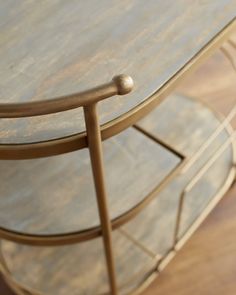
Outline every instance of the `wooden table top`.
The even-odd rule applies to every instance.
[[[144,1],[140,0],[132,1],[128,0],[114,1],[105,0],[75,1],[64,1],[60,0],[46,1],[0,1],[0,102],[19,102],[41,100],[68,94],[90,88],[108,81],[115,75],[122,73],[126,73],[132,76],[135,82],[135,90],[126,97],[118,96],[100,103],[100,119],[102,124],[125,113],[136,106],[160,88],[192,58],[236,16],[236,0],[210,0],[190,2],[186,0],[167,1],[157,0]],[[27,119],[5,119],[1,122],[0,143],[19,142],[30,142],[74,134],[84,130],[84,122],[81,110],[74,110],[59,114]]]

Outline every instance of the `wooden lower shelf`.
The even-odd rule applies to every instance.
[[[12,161],[0,161],[0,177],[3,184],[0,188],[0,226],[9,230],[31,234],[42,234],[46,235],[65,234],[76,231],[84,231],[99,225],[99,219],[88,150],[87,149],[67,154],[43,159]],[[130,128],[124,132],[104,142],[104,157],[111,219],[113,219],[123,214],[131,209],[141,201],[180,163],[180,159],[162,146],[157,144],[133,128]],[[153,159],[158,159],[158,165]]]
[[[157,267],[162,259],[173,249],[178,207],[180,196],[186,186],[206,162],[211,158],[214,153],[229,137],[229,131],[224,129],[187,173],[178,175],[131,221],[113,232],[113,236],[117,276],[120,294],[126,294],[136,290]],[[2,241],[2,253],[10,273],[15,281],[25,286],[47,295],[80,295],[109,294],[102,242],[101,237],[77,245],[54,247],[37,247],[25,246],[6,241]],[[172,95],[147,117],[137,124],[142,128],[157,136],[190,158],[208,138],[220,124],[219,118],[208,108],[197,100],[193,100],[179,95]],[[184,238],[188,230],[202,218],[202,213],[209,204],[215,204],[228,188],[232,179],[232,167],[234,156],[233,148],[230,144],[215,162],[207,170],[191,191],[187,193],[183,207],[177,239]],[[151,152],[150,157],[152,162],[149,170],[148,161],[144,178],[149,182],[150,175],[154,177],[152,167],[162,169],[161,162],[166,162]],[[141,173],[142,167],[132,166],[131,170],[136,175],[135,168]],[[169,154],[163,154],[169,157],[168,164],[172,165],[176,156],[172,159]],[[123,189],[119,188],[119,193],[122,198],[122,192],[128,191],[130,186]],[[135,183],[135,192],[139,191],[137,180],[133,179]],[[118,157],[116,166],[112,168],[112,173],[121,161]],[[126,134],[128,142],[133,130]],[[148,148],[140,148],[140,152],[146,153]],[[140,134],[148,142],[158,145]],[[38,294],[37,292],[31,291],[23,294]],[[131,140],[128,149],[134,147]],[[131,153],[133,159],[137,159],[137,155]],[[123,197],[121,205],[127,201]],[[124,149],[125,144],[118,148]],[[131,184],[131,194],[134,184]],[[46,203],[49,209],[50,203]],[[127,154],[125,148],[123,153]]]
[[[46,294],[109,294],[109,289],[102,239],[99,238],[76,245],[38,248],[38,247],[17,246],[17,250],[14,243],[2,243],[3,251],[8,253],[7,262],[10,268],[18,265],[19,269],[17,271],[16,279],[26,285],[30,282],[30,286]],[[114,250],[116,257],[116,269],[118,276],[119,285],[125,292],[137,287],[139,283],[142,283],[143,279],[156,265],[156,261],[149,256],[118,231],[114,231],[113,238],[115,247]],[[130,267],[137,258],[137,267]],[[47,270],[45,273],[44,268]]]

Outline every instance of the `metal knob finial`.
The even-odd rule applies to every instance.
[[[118,92],[119,95],[123,95],[128,93],[131,92],[134,86],[134,84],[133,80],[130,76],[125,74],[121,74],[121,75],[116,76],[112,79],[113,81],[116,85]]]

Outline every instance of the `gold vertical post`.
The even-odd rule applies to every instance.
[[[180,196],[179,201],[177,214],[175,226],[174,235],[174,243],[173,247],[174,249],[177,242],[178,242],[178,238],[180,227],[181,219],[183,208],[185,196],[185,190],[183,190]]]
[[[97,111],[97,107],[96,102],[92,104],[84,107],[84,111],[86,127],[88,144],[93,174],[98,206],[103,237],[104,246],[106,257],[107,267],[108,273],[111,292],[112,295],[117,295],[118,293],[115,271],[115,266],[112,243],[112,230],[109,215],[107,196],[105,185],[103,158],[102,145],[100,128]]]

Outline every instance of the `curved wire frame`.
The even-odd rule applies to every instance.
[[[177,234],[179,229],[182,207],[186,193],[191,190],[214,163],[230,145],[233,145],[234,164],[235,166],[235,146],[234,146],[236,136],[236,132],[231,129],[229,123],[225,127],[229,134],[229,137],[222,147],[216,150],[212,157],[201,167],[192,180],[188,183],[186,187],[183,191],[180,197],[180,201],[179,214],[176,221],[176,228],[174,236],[173,250],[163,258],[156,256],[157,264],[157,268],[152,269],[147,276],[145,280],[138,289],[133,292],[129,293],[129,295],[133,295],[140,294],[158,275],[169,262],[173,258],[177,252],[196,229],[224,194],[234,179],[236,170],[234,166],[232,168],[222,188],[217,193],[216,197],[208,205],[199,217],[191,226],[187,232],[179,239]],[[12,277],[12,275],[4,258],[4,254],[2,251],[1,243],[0,246],[0,269],[6,281],[9,285],[16,293],[20,295],[44,295],[43,293],[29,287],[25,286],[17,280]],[[110,295],[107,293],[105,294],[98,294],[101,295]],[[149,249],[144,249],[145,251]]]
[[[70,109],[82,106],[85,108],[113,95],[121,95],[126,94],[132,90],[133,86],[133,80],[128,76],[124,75],[120,75],[113,78],[111,82],[81,93],[71,95],[67,97],[61,97],[42,102],[36,102],[13,104],[0,104],[0,117],[11,118],[22,116],[36,116]],[[189,63],[155,94],[132,110],[126,114],[110,122],[103,125],[100,130],[102,140],[106,139],[133,124],[150,112],[155,106],[159,104],[179,81],[181,79],[198,65],[200,61],[205,60],[213,49],[221,44],[224,39],[230,34],[236,23],[232,22],[196,55]],[[0,145],[0,159],[16,159],[35,158],[43,156],[50,156],[80,149],[88,146],[86,133],[81,133],[76,135],[49,141],[35,143],[21,144]],[[62,245],[80,242],[100,236],[102,233],[101,227],[100,226],[81,231],[64,234],[46,235],[41,235],[21,233],[0,227],[0,237],[11,240],[20,243],[32,245]],[[175,170],[170,173],[164,181],[151,192],[138,204],[128,211],[111,221],[112,229],[117,228],[131,219],[139,213],[155,196],[185,165],[185,161],[182,161]],[[53,102],[56,102],[54,106]]]
[[[212,202],[210,202],[196,222],[194,222],[190,228],[184,233],[182,238],[179,237],[182,214],[184,203],[186,196],[196,185],[215,162],[224,152],[231,145],[233,148],[233,159],[232,168],[230,172],[225,187],[229,186],[235,178],[236,172],[236,160],[235,149],[236,131],[232,130],[230,123],[236,116],[236,103],[234,106],[215,131],[211,135],[208,139],[191,158],[187,161],[186,165],[182,168],[181,174],[187,173],[188,171],[200,157],[210,145],[220,134],[226,127],[230,136],[223,145],[219,147],[209,160],[200,168],[192,179],[187,184],[183,190],[180,196],[179,200],[177,216],[176,220],[173,247],[178,250],[191,235],[197,227],[210,211],[217,203],[219,198],[215,198]],[[223,45],[219,48],[225,57],[229,62],[235,74],[236,74],[236,63],[234,58],[228,50]],[[233,48],[236,49],[236,43],[230,39],[225,42]]]
[[[159,90],[153,95],[142,103],[127,113],[107,123],[100,128],[96,111],[96,105],[99,101],[114,95],[122,95],[131,91],[133,87],[133,80],[128,76],[123,75],[115,77],[111,82],[87,91],[81,93],[49,100],[42,102],[35,102],[19,104],[0,104],[0,118],[11,118],[35,116],[64,111],[79,107],[83,107],[85,116],[86,126],[86,132],[59,139],[26,144],[4,144],[0,145],[0,159],[19,159],[34,158],[59,154],[79,149],[85,147],[89,147],[99,211],[100,214],[101,226],[88,231],[73,233],[62,235],[46,236],[28,235],[24,233],[19,233],[0,228],[0,235],[2,238],[33,245],[56,245],[65,244],[82,241],[88,238],[93,238],[99,235],[103,236],[111,294],[117,295],[118,291],[115,272],[112,246],[111,231],[135,216],[139,212],[152,200],[161,187],[165,182],[156,188],[140,203],[122,216],[111,222],[109,215],[106,197],[101,146],[101,141],[113,135],[134,124],[138,120],[146,115],[166,97],[177,83],[191,71],[208,57],[214,47],[218,47],[222,42],[230,33],[235,26],[235,22],[232,22],[196,55],[193,59]],[[178,170],[171,175],[172,178]]]
[[[89,90],[65,96],[50,99],[42,101],[38,101],[18,103],[0,103],[0,118],[16,118],[37,116],[56,113],[60,112],[90,105],[115,95],[124,95],[130,92],[133,88],[133,81],[131,77],[127,75],[121,74],[113,78],[111,82],[102,85]]]
[[[181,69],[155,93],[138,105],[124,114],[108,122],[101,126],[101,139],[105,140],[131,126],[139,120],[144,117],[152,110],[162,102],[162,101],[178,84],[182,80],[190,73],[192,72],[209,57],[212,51],[220,46],[229,36],[236,27],[236,20],[234,19],[211,40]],[[32,102],[24,105],[20,104],[0,104],[0,117],[15,117],[32,115],[43,114],[48,114],[50,109],[51,112],[60,112],[80,106],[83,101],[84,105],[90,102],[95,102],[104,99],[104,89],[106,95],[125,94],[121,92],[128,90],[121,87],[127,87],[126,83],[120,83],[119,79],[115,78],[112,82],[101,86],[94,89],[77,94],[46,101],[47,111],[42,108],[42,102]],[[86,136],[86,132],[82,132],[77,134],[50,140],[37,142],[16,144],[0,144],[0,159],[29,159],[56,155],[73,151],[87,147]],[[88,98],[88,95],[92,94],[92,96],[99,93],[103,96]],[[56,102],[56,106],[53,106],[53,102]],[[34,111],[37,106],[38,111]],[[132,83],[129,79],[128,84]],[[81,94],[81,99],[78,98]],[[68,102],[64,102],[68,99]]]
[[[90,90],[64,97],[61,97],[44,101],[14,104],[0,104],[0,118],[11,118],[35,116],[60,112],[66,110],[81,107],[83,107],[86,126],[86,142],[89,149],[91,165],[93,173],[93,178],[96,194],[99,215],[100,217],[100,229],[103,241],[107,270],[109,281],[110,290],[113,295],[117,295],[118,293],[115,270],[111,231],[112,230],[109,213],[105,181],[103,162],[103,155],[102,151],[100,126],[97,111],[97,103],[106,98],[116,95],[123,95],[129,93],[133,88],[133,81],[131,77],[126,75],[120,75],[113,78],[111,82],[100,86]],[[2,238],[7,238],[7,231],[2,230]],[[24,234],[19,234],[24,241]]]

